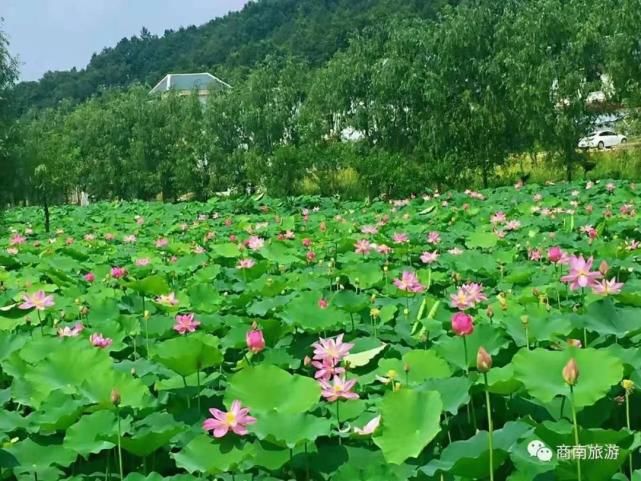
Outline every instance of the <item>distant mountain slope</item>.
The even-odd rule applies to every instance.
[[[126,86],[136,82],[153,84],[169,72],[212,71],[232,81],[242,76],[254,65],[269,55],[289,55],[303,58],[313,65],[321,64],[346,45],[350,35],[367,27],[386,20],[391,16],[410,16],[431,17],[446,3],[457,3],[449,0],[261,0],[250,2],[241,10],[213,20],[199,27],[194,26],[176,31],[166,31],[162,37],[155,36],[143,29],[140,35],[123,39],[114,47],[107,48],[92,57],[86,69],[46,73],[40,81],[22,83],[16,86],[13,97],[14,112],[19,115],[29,109],[52,106],[64,99],[82,101],[105,87]]]

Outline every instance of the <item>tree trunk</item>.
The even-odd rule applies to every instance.
[[[45,221],[45,230],[47,234],[50,233],[50,214],[47,196],[45,193],[43,200],[44,215]]]
[[[482,168],[482,173],[483,189],[487,189],[489,185],[489,181],[488,176],[489,175],[488,170],[488,162],[484,160]]]
[[[572,182],[573,166],[573,160],[571,156],[572,155],[568,155],[566,159],[566,178],[568,182]]]

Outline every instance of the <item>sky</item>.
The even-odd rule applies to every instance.
[[[5,19],[0,27],[9,37],[11,54],[20,60],[21,80],[37,80],[48,70],[68,70],[73,67],[84,68],[88,63],[93,53],[99,52],[105,47],[114,46],[121,38],[139,34],[144,25],[152,34],[162,35],[166,29],[177,29],[182,26],[199,25],[231,11],[240,10],[247,0],[0,0],[0,16]]]

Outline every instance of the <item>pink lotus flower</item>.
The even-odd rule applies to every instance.
[[[173,329],[179,333],[179,334],[184,335],[189,332],[190,333],[195,331],[200,324],[200,322],[195,319],[195,315],[192,313],[188,313],[190,314],[176,315],[175,319],[175,323]]]
[[[309,238],[304,238],[302,241],[302,245],[305,247],[309,248],[312,244],[312,240]]]
[[[248,239],[247,244],[247,246],[252,250],[257,250],[261,249],[264,245],[265,241],[261,238],[256,236],[252,236]]]
[[[394,233],[392,239],[395,244],[400,244],[407,243],[409,242],[409,238],[407,234],[405,233]]]
[[[452,317],[451,321],[453,330],[457,335],[462,336],[466,336],[471,334],[474,330],[473,317],[463,312],[456,312]]]
[[[155,243],[155,247],[159,249],[162,249],[167,247],[169,243],[169,240],[166,238],[158,238]]]
[[[25,310],[29,309],[34,308],[38,311],[45,311],[48,307],[52,307],[54,304],[53,296],[46,295],[44,291],[40,290],[33,294],[23,296],[23,303],[19,305],[19,308]]]
[[[290,240],[294,239],[295,237],[295,235],[293,231],[289,230],[287,230],[283,235],[284,238]]]
[[[597,271],[592,272],[593,257],[590,257],[587,261],[581,256],[572,256],[569,261],[569,266],[570,272],[561,278],[562,282],[568,283],[571,290],[593,286],[596,282],[598,280],[602,278],[602,274]]]
[[[150,259],[148,258],[138,258],[140,259],[136,259],[135,264],[139,267],[144,267],[149,265],[150,263]]]
[[[605,189],[606,187],[607,192],[612,193],[616,188],[615,184],[611,182],[610,182],[606,185]]]
[[[206,419],[203,423],[203,430],[213,432],[214,437],[221,438],[228,434],[230,430],[241,437],[249,433],[246,426],[256,423],[256,418],[249,416],[249,408],[243,408],[239,399],[232,402],[230,410],[226,412],[213,408],[208,410],[213,417]]]
[[[458,291],[450,296],[450,305],[458,309],[465,310],[474,306],[470,299],[467,292],[463,289],[458,288]]]
[[[361,232],[364,234],[374,235],[378,233],[378,229],[376,226],[372,225],[365,225],[361,227]]]
[[[83,278],[86,282],[91,283],[95,281],[95,274],[92,272],[87,272],[83,277]]]
[[[310,263],[314,262],[316,259],[316,254],[314,251],[310,250],[306,253],[306,260]]]
[[[10,238],[9,243],[10,246],[15,246],[24,244],[26,242],[26,238],[25,237],[20,235],[21,234],[15,234]]]
[[[10,255],[14,256],[18,254],[19,252],[19,250],[17,248],[13,247],[8,247],[6,250],[6,252]]]
[[[421,261],[425,264],[431,264],[435,262],[438,259],[439,255],[437,251],[431,252],[426,252],[423,252],[420,258]]]
[[[75,242],[74,238],[70,237],[68,237],[65,241],[66,245],[70,246],[71,245]]]
[[[123,238],[123,242],[128,243],[136,243],[137,239],[136,236],[132,234],[133,235],[128,235]]]
[[[461,286],[456,293],[451,295],[451,305],[459,309],[464,310],[474,307],[479,303],[487,299],[483,292],[483,285],[476,283],[469,283]]]
[[[351,380],[347,381],[344,377],[339,376],[335,376],[331,382],[323,380],[318,381],[322,390],[320,394],[330,402],[336,401],[339,399],[358,399],[360,396],[352,391],[356,383],[356,380]]]
[[[431,244],[438,244],[441,240],[439,232],[433,231],[428,234],[427,238],[427,242]]]
[[[91,242],[95,240],[95,235],[93,234],[87,234],[84,236],[84,240],[88,242]]]
[[[626,240],[625,243],[625,249],[629,251],[632,251],[638,249],[641,247],[641,243],[639,241],[632,239],[634,240]]]
[[[518,230],[521,226],[521,222],[517,220],[510,220],[505,226],[505,230],[511,231]]]
[[[328,301],[326,299],[322,298],[318,300],[318,307],[321,309],[327,309],[329,305]]]
[[[176,297],[175,293],[173,292],[170,293],[166,295],[162,295],[158,296],[155,300],[158,304],[161,304],[167,306],[175,306],[179,304],[179,300]]]
[[[490,220],[492,224],[496,224],[503,223],[505,222],[507,218],[505,213],[501,211],[497,211],[494,215],[493,214]]]
[[[365,239],[362,239],[357,241],[354,245],[356,253],[365,255],[369,254],[370,250],[372,249],[372,245],[369,241]]]
[[[248,269],[252,268],[255,264],[254,260],[250,258],[246,258],[244,259],[240,259],[237,265],[238,270],[239,269]]]
[[[311,361],[312,366],[317,369],[315,376],[316,379],[320,379],[328,381],[334,376],[344,375],[345,369],[342,367],[338,366],[335,360],[330,358],[325,358],[320,361]]]
[[[265,345],[266,345],[262,330],[258,329],[255,322],[251,328],[246,334],[246,343],[249,350],[250,351],[255,354],[260,352],[265,349]]]
[[[597,282],[592,285],[592,290],[594,294],[605,296],[619,294],[624,285],[623,283],[619,283],[615,278],[608,280],[604,280]]]
[[[463,250],[458,247],[454,247],[454,248],[448,250],[448,253],[455,256],[461,255],[463,252]]]
[[[419,293],[424,291],[425,287],[421,284],[416,275],[412,272],[404,271],[400,278],[394,279],[393,284],[399,289],[406,292]]]
[[[381,419],[381,415],[378,415],[371,420],[362,428],[354,427],[354,432],[359,435],[364,436],[373,434],[378,428],[380,424]]]
[[[107,241],[113,241],[115,239],[115,235],[112,233],[105,233],[104,235],[104,239]]]
[[[112,278],[116,279],[120,279],[126,277],[127,273],[126,269],[121,267],[113,267],[111,270],[111,274]]]
[[[385,244],[380,244],[375,247],[377,252],[382,255],[388,255],[392,253],[393,249]]]
[[[542,256],[542,254],[540,250],[538,249],[532,249],[531,251],[530,249],[528,256],[530,260],[537,262],[541,260]]]
[[[102,333],[94,333],[90,336],[90,340],[91,344],[95,347],[102,348],[106,348],[112,345],[112,339],[104,337],[103,337]]]
[[[330,338],[326,339],[320,338],[318,342],[311,344],[314,349],[314,354],[313,359],[322,361],[326,359],[335,363],[338,362],[348,355],[350,350],[354,345],[351,343],[343,343],[343,333],[334,338]]]
[[[563,252],[561,248],[557,246],[555,246],[548,249],[547,257],[550,262],[556,264],[561,263],[561,262],[567,255]]]
[[[141,225],[142,225],[146,222],[145,221],[144,217],[140,216],[141,215],[136,215],[135,218],[136,224]]]
[[[84,329],[84,325],[81,323],[76,323],[73,327],[65,326],[57,330],[59,337],[77,337]]]

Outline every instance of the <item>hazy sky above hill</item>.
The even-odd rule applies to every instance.
[[[0,17],[5,18],[1,28],[9,36],[11,54],[20,58],[21,80],[38,80],[47,70],[67,70],[73,67],[85,68],[93,53],[101,51],[105,47],[114,46],[121,38],[139,34],[143,26],[154,34],[162,35],[166,29],[176,29],[182,26],[199,25],[234,10],[240,10],[247,0],[0,0]]]

